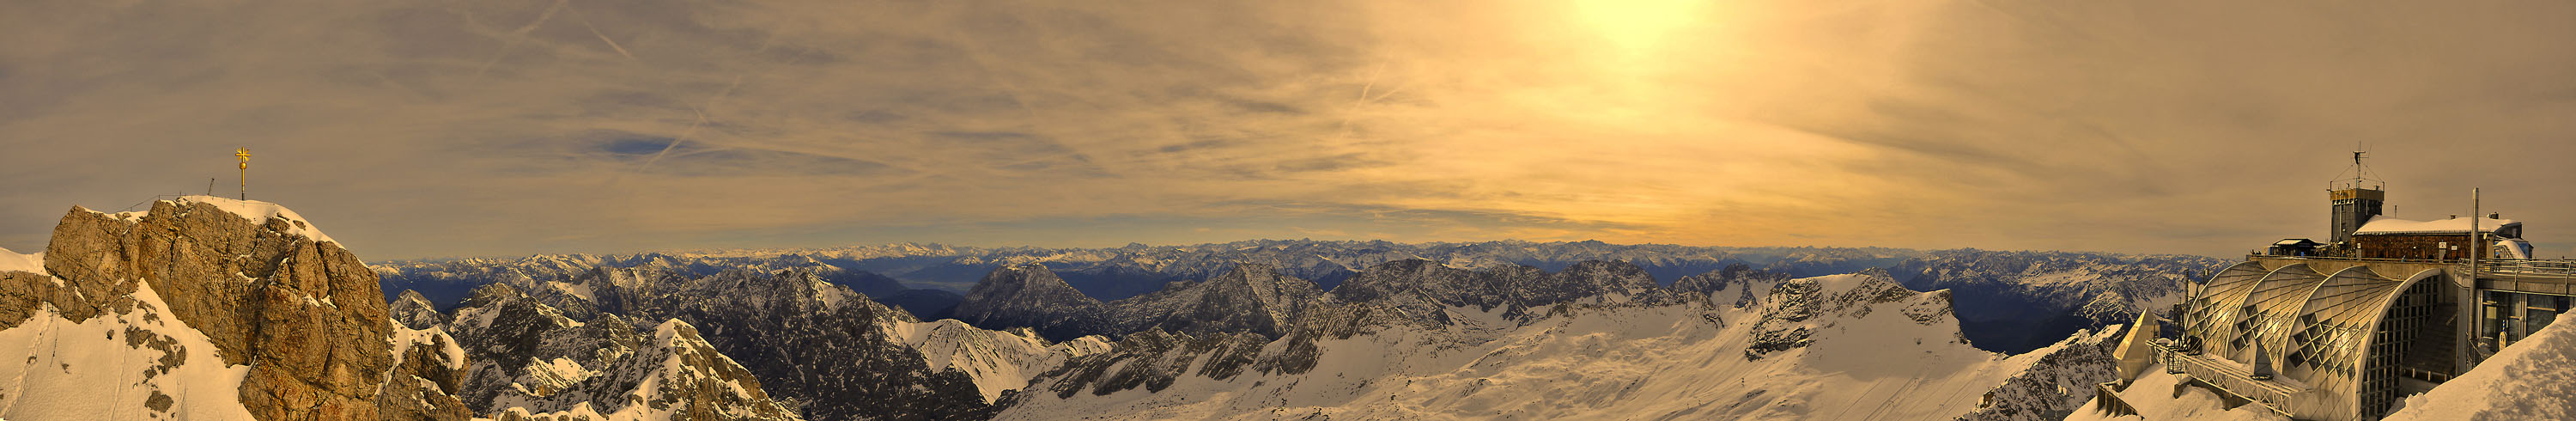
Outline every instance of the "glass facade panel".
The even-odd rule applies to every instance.
[[[2533,308],[2526,311],[2526,314],[2523,320],[2524,328],[2523,332],[2537,332],[2544,327],[2551,323],[2560,311],[2537,308]]]

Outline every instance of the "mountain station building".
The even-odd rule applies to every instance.
[[[2167,372],[2189,374],[2193,385],[2210,389],[2236,402],[2255,404],[2297,420],[2377,420],[2405,396],[2420,393],[2463,373],[2502,348],[2554,321],[2576,295],[2576,261],[2531,259],[2531,244],[2521,239],[2522,223],[2495,214],[2419,221],[2390,218],[2380,212],[2385,195],[2377,186],[2355,185],[2328,191],[2331,205],[2329,242],[2288,238],[2185,286],[2185,297],[2172,316],[2180,332],[2158,335],[2154,317],[2141,317],[2145,332],[2129,336],[2131,341],[2148,341],[2149,346],[2121,346],[2122,364],[2122,385],[2150,362],[2162,362]]]

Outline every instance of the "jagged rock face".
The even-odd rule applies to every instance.
[[[1553,274],[1525,269],[1467,269],[1400,260],[1364,271],[1306,311],[1287,336],[1271,340],[1248,334],[1188,334],[1149,330],[1125,337],[1105,353],[1081,357],[1032,381],[1031,393],[1011,394],[999,419],[1140,418],[1392,419],[1493,418],[1572,419],[1793,419],[1800,418],[1937,419],[1975,412],[1976,395],[1992,387],[2023,388],[2085,378],[2082,349],[2049,359],[1999,356],[1978,350],[1959,340],[1947,293],[1906,291],[1883,272],[1789,280],[1745,267],[1701,275],[1690,287],[1736,294],[1757,290],[1754,300],[1742,306],[1689,291],[1660,291],[1612,264],[1596,263]],[[2023,413],[2072,409],[2075,403],[2034,398],[2014,405]],[[1457,285],[1472,285],[1507,293],[1487,295]],[[1757,350],[1765,336],[1782,345]],[[1506,308],[1531,309],[1511,317]]]
[[[1524,306],[1532,306],[1565,303],[1594,298],[1601,298],[1616,301],[1625,301],[1651,295],[1661,289],[1655,279],[1638,266],[1620,261],[1587,260],[1573,265],[1550,276],[1536,278],[1535,282],[1517,283],[1518,299]]]
[[[530,409],[545,413],[566,408],[538,406],[547,399],[575,386],[590,376],[580,367],[602,367],[607,362],[633,354],[643,338],[621,319],[600,320],[584,323],[569,319],[552,307],[536,301],[505,284],[492,284],[478,289],[472,297],[455,309],[457,319],[448,327],[461,339],[461,346],[474,362],[468,375],[463,400],[481,414],[494,414],[512,407],[537,406]]]
[[[1354,303],[1389,302],[1404,305],[1418,304],[1427,307],[1472,307],[1485,311],[1510,304],[1509,290],[1497,285],[1504,277],[1490,276],[1421,259],[1411,259],[1391,262],[1368,268],[1330,292],[1336,301]],[[1539,276],[1525,274],[1535,268],[1515,266],[1506,268],[1524,279]],[[1425,313],[1436,309],[1424,308]]]
[[[953,310],[955,318],[986,329],[1033,328],[1042,336],[1057,341],[1067,340],[1104,331],[1108,311],[1102,303],[1072,288],[1052,271],[1041,265],[1017,265],[995,270],[978,283]]]
[[[864,417],[899,419],[954,419],[975,417],[989,408],[973,378],[965,372],[932,367],[923,355],[894,334],[900,325],[918,322],[910,314],[884,306],[806,270],[791,269],[768,273],[745,270],[721,270],[705,276],[691,276],[688,268],[600,268],[567,280],[529,281],[544,293],[503,294],[517,289],[505,283],[486,286],[457,308],[454,319],[459,326],[488,317],[494,320],[557,320],[538,325],[615,324],[607,320],[677,320],[689,325],[712,348],[759,378],[762,389],[790,411],[809,419],[856,419]],[[532,310],[540,305],[554,310],[483,316],[487,294],[493,302],[524,299]]]
[[[1068,398],[1087,391],[1090,395],[1101,396],[1142,387],[1151,392],[1161,392],[1186,375],[1195,375],[1217,380],[1227,380],[1244,373],[1256,363],[1269,339],[1249,333],[1215,333],[1196,335],[1148,330],[1130,336],[1112,345],[1109,351],[1076,359],[1041,377],[1054,379],[1048,390],[1057,399]],[[1014,397],[1026,400],[1033,395],[1023,394]]]
[[[413,330],[429,329],[446,323],[445,317],[434,308],[432,304],[415,291],[405,290],[393,302],[389,303],[389,316],[395,321]]]
[[[507,283],[534,297],[554,293],[583,293],[579,287],[591,280],[603,279],[624,286],[670,284],[669,280],[705,277],[732,270],[766,273],[787,270],[814,273],[829,282],[843,285],[870,297],[890,296],[910,291],[895,279],[867,271],[845,269],[804,254],[774,254],[751,256],[715,256],[684,254],[648,253],[632,255],[597,256],[584,254],[536,255],[514,260],[487,259],[393,262],[370,267],[381,274],[390,292],[413,288],[434,303],[454,304],[462,301],[475,288],[492,283]],[[600,309],[586,309],[567,301],[560,309],[579,320]],[[617,297],[603,296],[585,300],[613,308]],[[557,286],[569,288],[557,292]]]
[[[1673,298],[1648,274],[1628,262],[1602,261],[1579,262],[1553,274],[1530,266],[1506,265],[1477,270],[1460,269],[1424,260],[1403,260],[1369,268],[1330,293],[1338,303],[1366,303],[1393,316],[1432,326],[1452,324],[1445,309],[1462,307],[1486,311],[1502,308],[1507,319],[1526,321],[1542,316],[1533,312],[1542,309],[1557,311],[1581,305],[1614,305],[1666,302]]]
[[[2044,354],[2030,370],[2016,375],[1988,392],[1993,396],[1992,402],[1978,411],[1956,417],[1957,421],[2038,421],[2067,419],[2078,408],[2083,408],[2096,392],[2095,385],[2117,380],[2116,366],[2117,360],[2113,354],[2120,331],[2116,329],[2100,332],[2081,332],[2064,340],[2055,350]]]
[[[716,350],[690,325],[673,319],[659,325],[647,346],[636,355],[610,368],[609,372],[621,376],[633,373],[649,373],[643,376],[613,379],[602,384],[650,384],[659,388],[648,393],[628,391],[625,396],[643,397],[644,401],[628,403],[644,405],[655,412],[670,411],[673,419],[710,420],[792,420],[801,418],[790,409],[771,399],[755,375]],[[616,397],[600,393],[598,401],[614,402]]]
[[[715,349],[740,361],[774,393],[800,402],[802,415],[809,419],[954,419],[978,417],[988,409],[972,378],[960,371],[935,370],[915,351],[890,334],[889,324],[916,322],[909,314],[883,306],[809,274],[792,272],[773,276],[750,274],[735,279],[721,275],[693,281],[683,292],[659,298],[647,315],[680,319],[698,327]]]
[[[1266,264],[1285,276],[1313,281],[1319,289],[1331,290],[1363,269],[1394,261],[1424,259],[1473,271],[1520,264],[1557,272],[1584,260],[1627,261],[1666,281],[1739,263],[1800,276],[1838,274],[1894,264],[1923,252],[1896,249],[1687,247],[1664,245],[1615,245],[1596,242],[1542,243],[1507,241],[1476,243],[1407,244],[1376,241],[1253,240],[1219,244],[1152,247],[1141,245],[1107,249],[981,248],[910,244],[792,250],[728,251],[607,256],[543,255],[520,259],[469,259],[446,261],[388,263],[382,266],[389,290],[416,289],[441,306],[457,303],[472,287],[518,277],[556,281],[593,267],[629,267],[684,272],[695,278],[723,269],[775,270],[806,269],[884,303],[898,291],[889,291],[871,275],[901,280],[904,285],[964,292],[995,269],[1032,263],[1047,266],[1078,291],[1099,300],[1125,299],[1159,290],[1169,282],[1216,278],[1241,263]]]
[[[1950,289],[1957,297],[1959,318],[1968,325],[1967,332],[1980,348],[2015,354],[2044,346],[2080,329],[2100,327],[2132,320],[2142,310],[2162,311],[2180,300],[2180,285],[2194,276],[2235,262],[2206,257],[2166,255],[2134,256],[2062,252],[2006,252],[1965,249],[1936,251],[1922,258],[1912,259],[1889,269],[1905,286],[1918,290]]]
[[[383,420],[417,420],[426,419],[453,420],[469,418],[475,413],[460,400],[467,362],[466,355],[453,338],[437,325],[417,329],[400,325],[392,327],[393,354],[396,358],[394,368],[388,375],[379,399]]]
[[[2179,292],[2179,285],[2191,275],[2215,269],[2234,262],[2200,256],[2130,256],[2061,252],[2003,252],[1968,249],[1935,251],[1925,258],[1910,260],[1891,269],[1908,287],[1966,289],[1993,290],[1979,294],[1998,295],[1992,299],[2012,298],[2017,303],[2036,303],[2040,306],[1980,306],[1975,303],[1962,304],[1962,317],[1974,320],[2010,316],[2029,311],[2052,312],[2081,307],[2090,302],[2103,299],[2111,300],[2113,313],[2084,315],[2116,322],[2134,318],[2139,309],[2173,303],[2169,297]],[[1975,299],[1991,299],[1981,295]]]
[[[947,419],[974,418],[989,410],[987,395],[1025,383],[1024,374],[1005,380],[992,376],[1041,370],[1051,367],[1023,367],[1038,360],[1051,364],[1078,352],[1024,337],[1030,344],[958,342],[996,332],[978,330],[971,335],[919,322],[912,315],[881,305],[808,269],[789,269],[771,272],[717,269],[693,265],[651,265],[620,267],[601,264],[555,279],[522,279],[488,284],[461,303],[450,318],[471,349],[482,337],[560,337],[554,341],[580,342],[582,328],[627,324],[619,320],[677,320],[693,328],[711,350],[728,357],[761,380],[760,388],[791,413],[812,419]],[[580,394],[577,381],[545,380],[575,377],[545,373],[597,371],[598,364],[568,356],[560,365],[551,357],[515,357],[479,359],[475,379],[482,379],[487,366],[503,381],[469,381],[468,390],[477,392],[553,382]],[[494,414],[500,418],[587,417],[577,410],[556,408]],[[531,333],[489,329],[466,332],[478,323],[500,326],[523,323]],[[484,405],[495,409],[511,406],[508,392]],[[547,397],[546,402],[574,403],[574,399]],[[549,367],[577,365],[590,369],[564,370]],[[947,351],[934,360],[928,352]]]
[[[671,415],[691,419],[733,419],[778,420],[799,418],[791,409],[771,398],[751,373],[707,344],[694,327],[678,321],[664,322],[648,335],[617,314],[602,314],[586,323],[574,320],[503,283],[484,286],[457,308],[453,327],[464,339],[462,349],[476,361],[464,382],[464,400],[480,413],[504,417],[539,413],[581,418],[583,410]]]
[[[1765,290],[1791,279],[1790,274],[1756,269],[1744,264],[1733,264],[1718,271],[1686,277],[1675,282],[1671,289],[1678,292],[1694,292],[1708,295],[1712,302],[1743,308],[1758,301],[1756,290]]]
[[[1915,292],[1895,283],[1883,270],[1869,270],[1860,274],[1791,280],[1774,286],[1762,301],[1762,316],[1755,324],[1753,343],[1745,352],[1745,359],[1756,360],[1773,353],[1804,347],[1812,343],[1815,332],[1833,327],[1839,321],[1865,318],[1882,303],[1904,303],[1898,309],[1902,316],[1918,325],[1931,325],[1952,320],[1950,296],[1947,291]],[[1964,344],[1965,338],[1953,338]]]
[[[1117,342],[1109,352],[1077,358],[1044,376],[1058,399],[1085,392],[1100,396],[1141,387],[1157,393],[1187,374],[1223,381],[1246,373],[1298,375],[1314,369],[1320,356],[1319,341],[1342,339],[1398,327],[1438,330],[1480,330],[1507,329],[1586,306],[1611,307],[1676,304],[1649,275],[1624,262],[1580,262],[1557,274],[1517,264],[1470,271],[1419,259],[1392,261],[1364,270],[1328,294],[1317,294],[1298,310],[1281,337],[1242,330],[1212,330],[1200,332],[1170,332],[1152,325]],[[1172,288],[1165,291],[1111,303],[1114,307],[1227,283],[1244,284],[1250,272]],[[1507,325],[1488,326],[1457,318],[1456,311],[1497,312]],[[1288,286],[1293,279],[1271,279],[1266,282]],[[1253,272],[1266,267],[1245,265]]]
[[[278,215],[259,222],[227,210],[217,203],[246,203],[196,197],[156,202],[149,213],[106,214],[74,207],[56,228],[46,252],[46,269],[80,296],[98,299],[62,301],[62,293],[29,290],[29,297],[47,297],[69,317],[84,318],[97,313],[98,305],[135,290],[136,282],[147,282],[168,299],[169,313],[209,336],[226,363],[253,366],[241,387],[241,399],[259,419],[373,419],[381,416],[376,400],[394,357],[388,350],[389,320],[375,273],[335,243],[317,242],[302,233],[315,232],[307,222]]]
[[[913,323],[903,322],[888,324],[894,331],[890,333],[924,357],[933,371],[955,370],[966,374],[973,379],[987,403],[993,402],[1006,393],[1024,388],[1029,380],[1039,374],[1057,368],[1070,359],[1105,352],[1113,346],[1103,338],[1095,336],[1059,343],[1048,343],[1027,330],[999,331],[978,329],[952,318],[930,322]]]
[[[1267,337],[1281,336],[1313,300],[1322,295],[1311,282],[1281,275],[1271,266],[1258,264],[1243,264],[1221,276],[1198,282],[1181,284],[1158,292],[1110,303],[1113,313],[1118,314],[1119,333],[1154,329],[1193,334],[1225,332],[1249,332]]]

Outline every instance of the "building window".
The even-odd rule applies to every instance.
[[[2532,308],[2527,310],[2523,321],[2524,327],[2523,332],[2536,332],[2550,324],[2559,313],[2561,311],[2549,309]]]

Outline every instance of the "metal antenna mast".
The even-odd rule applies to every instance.
[[[2383,180],[2376,179],[2368,169],[2365,163],[2367,151],[2357,150],[2352,153],[2353,166],[2350,171],[2352,178],[2335,180],[2329,183],[2331,188],[2336,190],[2355,189],[2380,189],[2384,184]]]
[[[239,200],[246,200],[246,188],[247,184],[246,180],[247,164],[248,160],[252,155],[248,153],[246,148],[238,148],[235,155],[239,161],[240,179],[240,183]]]

